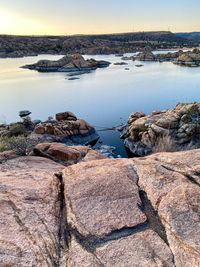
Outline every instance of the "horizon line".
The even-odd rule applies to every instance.
[[[87,36],[104,35],[111,35],[128,34],[145,33],[154,33],[159,32],[176,34],[177,33],[199,33],[200,31],[199,29],[199,31],[179,32],[173,32],[169,30],[160,30],[144,31],[140,30],[142,31],[137,31],[123,32],[119,32],[101,33],[86,33],[68,34],[14,34],[4,33],[0,33],[0,36],[18,36],[25,37],[23,36],[32,37],[40,37],[44,36],[48,37],[53,36],[58,37],[75,36]]]

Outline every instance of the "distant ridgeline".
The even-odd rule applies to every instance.
[[[199,42],[200,44],[200,32],[191,32],[187,33],[177,33],[178,36],[182,37],[195,42]]]
[[[62,36],[20,36],[0,35],[0,57],[15,57],[32,56],[40,54],[69,54],[77,53],[84,54],[103,54],[124,53],[140,51],[147,46],[153,50],[160,49],[166,49],[197,46],[199,44],[196,40],[184,35],[174,33],[167,31],[157,31],[155,32],[138,32],[114,34],[84,35]]]

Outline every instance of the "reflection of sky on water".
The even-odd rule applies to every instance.
[[[65,73],[39,73],[35,71],[20,69],[19,66],[36,62],[40,59],[57,59],[61,56],[55,56],[39,55],[41,56],[13,59],[0,59],[0,120],[9,122],[18,120],[18,111],[24,109],[32,110],[32,118],[45,120],[49,116],[61,111],[70,110],[79,117],[84,119],[95,126],[110,127],[117,125],[127,121],[129,114],[135,111],[142,111],[149,113],[156,109],[163,109],[172,107],[178,102],[183,102],[200,101],[200,68],[191,68],[181,67],[168,62],[164,63],[146,62],[141,62],[144,66],[140,68],[134,67],[139,62],[127,61],[128,66],[111,66],[105,69],[99,69],[91,73],[80,76],[80,80],[68,81]],[[119,141],[119,133],[107,132],[99,132],[104,143],[119,146],[118,152],[122,151],[122,142]],[[94,58],[107,60],[113,63],[122,60],[114,55],[99,55]],[[130,69],[126,71],[126,67]]]

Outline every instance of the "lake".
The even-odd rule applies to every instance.
[[[126,61],[128,66],[119,66],[111,65],[107,68],[99,69],[88,74],[81,75],[79,80],[68,81],[66,73],[39,73],[35,71],[19,68],[22,65],[34,63],[41,59],[58,59],[63,56],[41,55],[35,57],[31,57],[8,59],[0,59],[0,122],[10,123],[19,120],[18,111],[26,109],[32,111],[31,118],[45,120],[50,116],[54,116],[56,113],[69,110],[76,114],[79,118],[84,119],[94,126],[99,132],[101,143],[116,147],[116,154],[126,157],[127,155],[123,145],[123,141],[119,139],[119,132],[115,131],[102,131],[102,129],[113,127],[125,123],[128,119],[130,113],[137,111],[142,111],[149,115],[154,110],[164,109],[173,107],[178,102],[187,102],[200,101],[200,68],[190,68],[178,66],[168,62],[161,63],[157,62],[142,62],[143,67],[138,68],[134,65],[142,63],[135,61]],[[106,60],[112,63],[121,61],[122,60],[114,55],[96,55],[92,56],[83,56],[86,58],[94,58],[98,60]],[[129,71],[124,69],[129,67]],[[134,54],[125,54],[129,56]]]

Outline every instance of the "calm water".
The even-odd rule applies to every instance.
[[[32,119],[39,119],[44,120],[58,112],[69,110],[75,113],[78,117],[86,120],[98,129],[115,126],[126,122],[131,112],[143,111],[148,114],[157,109],[171,108],[178,102],[183,102],[200,101],[200,68],[189,68],[177,66],[169,62],[163,63],[147,62],[141,63],[145,66],[140,68],[134,67],[141,62],[127,61],[127,66],[117,66],[112,65],[104,69],[99,69],[91,73],[80,76],[80,80],[68,81],[65,73],[39,73],[35,71],[27,70],[19,68],[19,66],[36,62],[40,59],[58,59],[62,56],[41,55],[36,57],[30,57],[15,59],[0,59],[0,122],[6,122],[8,123],[19,120],[18,114],[19,110],[27,109],[32,111]],[[119,133],[116,131],[100,131],[100,140],[105,144],[112,145],[117,147],[116,153],[126,156],[122,141],[119,138]],[[113,55],[92,56],[97,59],[102,59],[107,60],[113,63],[122,61]],[[125,70],[126,67],[130,68],[130,70]],[[91,56],[84,56],[89,59]]]

